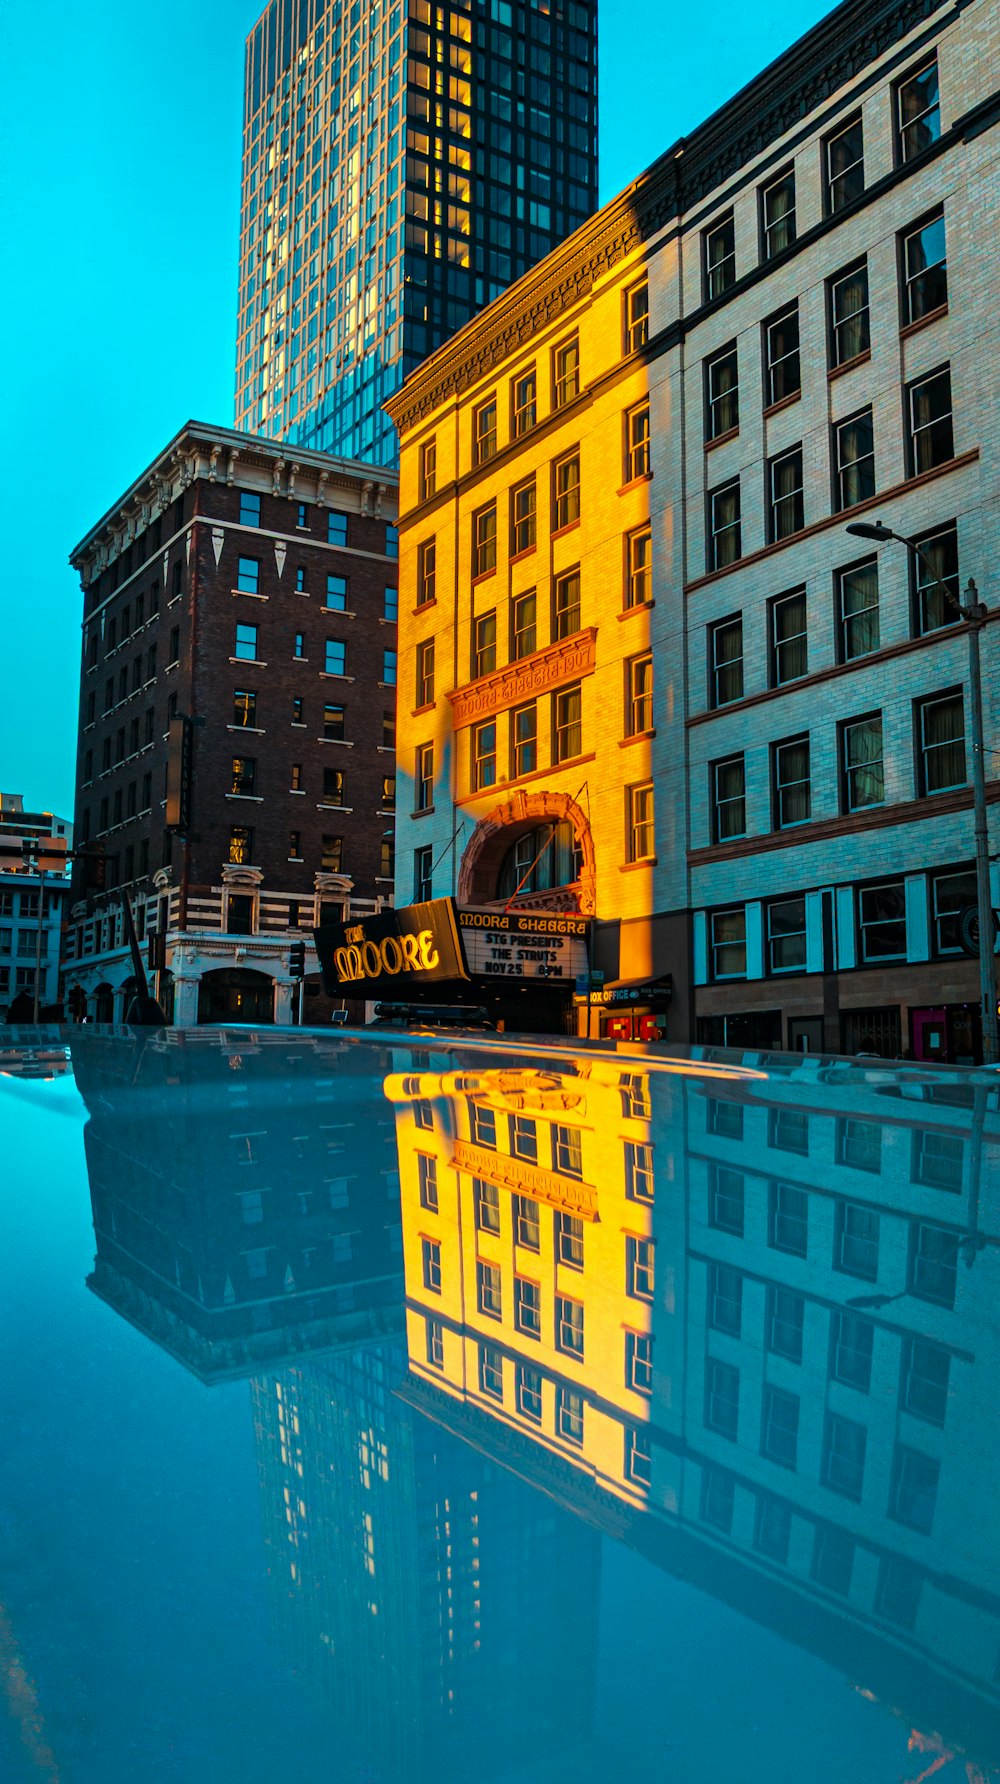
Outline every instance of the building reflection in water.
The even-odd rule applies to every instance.
[[[592,1711],[596,1670],[600,1535],[475,1448],[421,1415],[393,1390],[406,1373],[399,1183],[394,1109],[382,1089],[394,1058],[387,1049],[336,1038],[201,1029],[143,1036],[130,1048],[118,1037],[73,1037],[74,1070],[91,1117],[84,1132],[97,1244],[91,1289],[206,1383],[249,1378],[261,1489],[265,1547],[282,1663],[324,1701],[336,1742],[338,1776],[346,1781],[462,1779],[472,1750],[481,1749],[493,1774],[513,1765],[527,1738],[536,1752],[584,1739]]]
[[[1000,1430],[994,1409],[1000,1332],[1000,1115],[990,1081],[866,1071],[847,1062],[705,1054],[704,1067],[572,1054],[510,1072],[427,1058],[427,1070],[392,1074],[385,1088],[397,1109],[411,1402],[593,1523],[829,1662],[911,1724],[911,1746],[936,1772],[953,1760],[972,1784],[998,1755],[996,1714],[1000,1676],[1000,1525],[996,1516]]]

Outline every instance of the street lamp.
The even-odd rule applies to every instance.
[[[855,522],[846,526],[848,534],[880,544],[894,540],[902,544],[918,564],[922,565],[931,582],[968,627],[969,651],[970,712],[978,922],[978,946],[983,1053],[984,1063],[995,1063],[1000,1057],[1000,1035],[998,1031],[997,992],[993,961],[994,947],[994,926],[990,885],[980,653],[980,634],[987,618],[987,607],[979,601],[976,584],[970,577],[964,604],[938,575],[926,554],[915,541],[879,523]]]

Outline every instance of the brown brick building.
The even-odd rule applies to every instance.
[[[71,553],[84,593],[76,810],[76,839],[103,858],[103,868],[78,862],[65,965],[67,991],[80,987],[92,1018],[119,1021],[127,1009],[133,973],[123,926],[121,891],[129,893],[140,938],[155,932],[166,936],[160,991],[169,1016],[183,1027],[199,1020],[294,1020],[289,948],[306,940],[308,975],[316,973],[309,932],[322,915],[370,912],[392,897],[396,640],[396,482],[392,473],[227,430],[189,422]]]

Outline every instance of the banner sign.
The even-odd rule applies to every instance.
[[[367,999],[402,994],[428,983],[468,978],[456,926],[454,901],[447,898],[417,903],[344,923],[326,924],[313,931],[325,992],[330,996],[351,995]]]
[[[466,961],[471,974],[495,978],[548,979],[573,985],[578,976],[587,972],[588,919],[575,913],[498,911],[463,908],[457,912]]]

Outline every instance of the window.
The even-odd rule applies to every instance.
[[[797,1464],[797,1439],[800,1403],[799,1397],[772,1386],[765,1386],[763,1396],[761,1443],[761,1454],[782,1466],[794,1470]]]
[[[518,1195],[513,1198],[513,1207],[515,1243],[522,1248],[536,1252],[540,1250],[540,1227],[539,1204],[532,1198]]]
[[[440,1320],[430,1317],[426,1320],[426,1360],[429,1365],[438,1368],[444,1368],[444,1348],[443,1325]]]
[[[473,1141],[480,1145],[495,1149],[496,1145],[496,1119],[494,1111],[487,1106],[470,1101],[470,1130]]]
[[[823,1484],[846,1497],[857,1501],[862,1498],[866,1444],[866,1429],[855,1421],[827,1413],[822,1464]]]
[[[737,348],[734,342],[705,362],[705,394],[706,410],[705,431],[706,441],[714,441],[737,429],[739,424],[738,363]]]
[[[876,558],[835,571],[837,596],[839,659],[847,662],[879,648],[880,636],[878,570]]]
[[[234,653],[237,659],[253,661],[257,659],[257,649],[258,629],[256,625],[236,624],[235,649]]]
[[[942,1427],[946,1419],[950,1363],[949,1352],[939,1345],[920,1338],[908,1338],[903,1341],[900,1397],[903,1408],[918,1418]]]
[[[426,845],[414,851],[414,902],[425,902],[432,898],[432,872],[433,862],[431,845]]]
[[[537,765],[537,715],[535,702],[514,711],[511,722],[512,777],[516,779],[523,775],[533,772]]]
[[[737,561],[741,555],[741,512],[739,479],[736,479],[710,492],[708,498],[708,570],[712,571],[724,568]]]
[[[260,525],[261,511],[261,498],[259,494],[241,490],[239,494],[239,520],[241,525],[256,527]]]
[[[944,366],[907,386],[910,472],[915,475],[947,462],[954,456],[950,367]]]
[[[558,1435],[565,1440],[581,1446],[583,1440],[584,1414],[584,1401],[581,1393],[562,1384],[557,1386],[556,1405],[556,1422]]]
[[[709,942],[711,975],[714,980],[720,980],[746,976],[746,927],[745,908],[741,907],[711,913],[709,919]]]
[[[348,584],[345,577],[333,575],[328,575],[326,579],[326,589],[325,604],[327,608],[336,611],[346,611],[347,607]]]
[[[236,727],[255,728],[256,722],[256,692],[247,690],[234,690],[234,708],[232,724]]]
[[[772,775],[773,825],[775,829],[783,829],[809,820],[811,806],[810,759],[810,739],[806,736],[785,740],[772,746]]]
[[[323,767],[322,799],[324,803],[335,805],[339,807],[344,805],[344,775],[341,770],[329,767]]]
[[[961,1138],[929,1129],[914,1131],[912,1175],[914,1180],[941,1190],[957,1193],[962,1189],[964,1166],[964,1143]]]
[[[625,546],[625,609],[650,602],[652,598],[651,573],[651,528],[647,525],[626,535]]]
[[[553,407],[559,409],[575,399],[580,390],[579,365],[579,346],[578,337],[574,336],[555,347],[553,354]]]
[[[304,660],[306,655],[305,636],[303,632],[296,632],[294,636],[293,655],[296,659]]]
[[[935,955],[939,957],[963,953],[959,937],[960,914],[968,907],[977,904],[977,884],[974,869],[970,867],[966,870],[934,875],[931,880],[931,909],[933,942]]]
[[[881,1129],[877,1123],[838,1117],[836,1132],[836,1150],[837,1162],[855,1169],[878,1173],[881,1166]]]
[[[875,473],[872,411],[870,407],[836,425],[834,429],[834,503],[836,511],[843,511],[875,494]]]
[[[754,1531],[754,1547],[760,1553],[780,1564],[786,1564],[791,1534],[791,1509],[786,1503],[760,1493],[757,1497]]]
[[[761,215],[763,259],[770,260],[793,244],[796,238],[795,217],[795,189],[794,170],[788,169],[761,190]]]
[[[652,1301],[654,1292],[654,1244],[652,1240],[626,1235],[626,1292],[630,1297]]]
[[[516,1402],[517,1410],[521,1415],[535,1423],[540,1423],[542,1418],[542,1378],[539,1371],[519,1362],[516,1367]]]
[[[424,501],[432,499],[436,492],[437,458],[436,439],[432,438],[419,447],[419,500]]]
[[[302,725],[305,723],[304,716],[304,703],[302,697],[293,697],[292,704],[292,718],[291,723],[294,725]]]
[[[624,413],[625,447],[624,482],[627,484],[650,473],[650,411],[648,398]]]
[[[653,1342],[651,1334],[626,1331],[626,1385],[634,1391],[647,1396],[651,1396],[653,1375],[652,1362],[652,1348]]]
[[[416,646],[416,672],[415,703],[418,708],[432,705],[435,697],[435,641],[431,639],[422,641]]]
[[[475,465],[481,465],[494,457],[497,450],[497,405],[495,393],[473,412],[473,460]]]
[[[625,1446],[624,1451],[624,1470],[625,1478],[637,1485],[648,1487],[651,1482],[652,1467],[651,1456],[651,1438],[649,1430],[626,1426],[624,1433]]]
[[[421,1243],[421,1249],[424,1287],[432,1292],[441,1293],[441,1247],[439,1242],[423,1236]]]
[[[531,590],[515,598],[512,604],[512,658],[517,659],[533,654],[537,647],[537,603],[535,591]]]
[[[416,754],[415,793],[415,810],[422,812],[432,810],[434,801],[434,747],[432,743],[418,746]]]
[[[580,686],[576,685],[558,692],[554,697],[554,762],[559,763],[571,759],[580,754],[582,749],[582,715]]]
[[[768,969],[772,974],[806,970],[807,961],[806,938],[806,901],[804,897],[771,902],[766,906]]]
[[[922,556],[910,559],[913,582],[915,631],[921,635],[959,621],[959,570],[956,522],[950,521],[933,533],[915,539]]]
[[[345,737],[346,714],[344,706],[340,704],[325,702],[323,710],[323,735],[325,740],[342,741]]]
[[[630,1200],[653,1203],[655,1184],[652,1146],[645,1143],[625,1141],[624,1150],[626,1194]]]
[[[831,1340],[830,1373],[834,1379],[867,1394],[870,1388],[873,1351],[874,1327],[871,1321],[860,1317],[846,1308],[831,1313]]]
[[[831,368],[843,366],[870,349],[869,291],[867,261],[863,260],[830,280],[828,292]]]
[[[247,557],[239,557],[238,566],[237,587],[241,592],[259,593],[260,560]]]
[[[580,465],[579,452],[575,451],[556,463],[554,469],[554,530],[560,530],[580,520]]]
[[[863,887],[859,889],[859,923],[861,939],[861,957],[865,963],[892,960],[906,960],[906,944],[905,895],[903,882],[892,882],[879,885]]]
[[[301,845],[301,832],[296,830],[289,831],[288,860],[302,860]]]
[[[798,1187],[778,1181],[771,1181],[768,1187],[768,1246],[793,1256],[806,1257],[808,1238],[808,1193]]]
[[[515,1115],[510,1118],[510,1140],[512,1156],[536,1162],[538,1158],[537,1131],[534,1119],[521,1115]]]
[[[706,300],[711,301],[719,297],[734,284],[736,276],[735,231],[733,217],[731,213],[703,232],[704,277]]]
[[[941,128],[938,76],[936,57],[931,57],[926,63],[899,83],[896,88],[897,159],[905,164],[940,138]]]
[[[473,1184],[476,1218],[476,1225],[478,1230],[496,1234],[500,1233],[500,1209],[499,1190],[496,1185],[481,1179],[474,1179]]]
[[[399,554],[399,542],[398,527],[390,522],[385,524],[385,557],[392,559],[397,559]]]
[[[806,674],[808,669],[807,646],[807,603],[805,590],[801,589],[775,599],[770,604],[770,665],[772,686],[780,686]]]
[[[496,503],[494,502],[476,513],[473,517],[472,525],[473,535],[473,555],[472,570],[473,578],[488,574],[496,570]]]
[[[419,1153],[417,1154],[420,1205],[429,1211],[438,1212],[439,1207],[437,1169],[437,1162],[435,1156]]]
[[[735,1477],[727,1471],[712,1467],[703,1469],[700,1511],[701,1521],[727,1534],[731,1531],[735,1502]]]
[[[909,1292],[918,1297],[950,1308],[954,1306],[956,1293],[959,1238],[955,1231],[926,1222],[912,1222],[910,1231]]]
[[[306,583],[306,570],[304,566],[298,566],[295,571],[295,586],[296,592],[307,592]]]
[[[417,554],[417,606],[421,607],[436,600],[436,539],[433,537],[419,544]]]
[[[944,307],[948,300],[946,239],[943,209],[939,209],[912,227],[901,236],[901,258],[903,287],[902,306],[904,325],[912,324]]]
[[[744,1128],[742,1106],[736,1102],[731,1102],[715,1096],[706,1098],[706,1132],[720,1137],[742,1139]]]
[[[383,650],[382,683],[386,686],[395,686],[397,677],[397,651],[390,649]]]
[[[624,353],[629,354],[646,345],[648,340],[649,303],[648,280],[644,279],[627,289],[624,295]]]
[[[582,1151],[582,1139],[580,1130],[563,1124],[556,1124],[552,1131],[552,1152],[554,1169],[564,1175],[581,1179],[583,1174]]]
[[[476,791],[491,787],[496,784],[496,725],[493,720],[473,728],[472,737],[472,790]]]
[[[706,1362],[706,1377],[704,1421],[707,1428],[732,1441],[736,1441],[738,1426],[739,1400],[739,1370],[733,1366],[709,1357]]]
[[[557,1257],[560,1264],[571,1269],[582,1269],[584,1238],[582,1219],[557,1210],[555,1218],[556,1246]]]
[[[801,384],[799,311],[797,301],[763,323],[766,405],[770,407],[800,394]]]
[[[321,863],[324,871],[339,873],[343,872],[343,841],[342,837],[326,833],[321,838]]]
[[[565,1296],[556,1295],[556,1345],[559,1350],[580,1360],[584,1358],[584,1308],[583,1303]]]
[[[842,787],[843,809],[849,813],[884,803],[883,723],[881,714],[874,715],[844,723],[840,728],[842,756]]]
[[[511,496],[511,540],[512,552],[515,556],[534,548],[536,543],[536,483],[534,477],[513,490]]]
[[[330,510],[327,517],[327,541],[333,545],[346,546],[348,542],[348,517],[346,513]]]
[[[966,781],[966,760],[964,730],[964,705],[962,693],[958,692],[922,701],[917,706],[920,791],[927,795],[962,786]]]
[[[864,157],[862,120],[859,115],[824,141],[824,149],[827,214],[836,214],[864,192]]]
[[[499,1320],[502,1316],[502,1297],[501,1274],[499,1266],[478,1259],[477,1264],[477,1291],[479,1312]]]
[[[325,673],[332,675],[343,676],[346,672],[346,646],[342,641],[327,639],[325,645],[325,659],[324,663]]]
[[[938,1460],[902,1444],[897,1444],[894,1457],[890,1493],[889,1514],[894,1520],[926,1535],[930,1534],[933,1522],[940,1466]]]
[[[816,1528],[811,1567],[811,1576],[814,1582],[828,1590],[844,1596],[849,1594],[854,1555],[854,1543],[848,1534],[835,1526],[819,1524]]]
[[[581,594],[579,570],[574,570],[556,578],[554,593],[554,636],[558,639],[572,636],[581,629]]]
[[[654,795],[652,782],[626,788],[627,812],[627,861],[634,862],[653,859],[655,855],[654,822]]]
[[[744,1203],[745,1195],[744,1176],[743,1171],[712,1161],[709,1168],[709,1226],[742,1238],[744,1230]]]
[[[503,1363],[502,1352],[493,1345],[479,1344],[479,1383],[481,1392],[498,1400],[503,1400]]]
[[[641,656],[627,660],[626,667],[626,735],[632,737],[653,731],[653,668],[651,652]]]
[[[838,1199],[835,1206],[834,1268],[843,1273],[873,1282],[877,1280],[878,1266],[880,1221],[878,1212],[863,1205]]]
[[[537,1339],[541,1338],[541,1290],[539,1284],[519,1276],[514,1276],[515,1326],[519,1332]]]
[[[802,1295],[782,1285],[770,1284],[767,1289],[765,1313],[765,1346],[769,1353],[781,1356],[797,1365],[802,1362],[805,1301]]]
[[[743,630],[742,613],[714,623],[709,628],[710,696],[712,707],[720,707],[742,697],[744,690],[743,667]]]
[[[256,768],[256,759],[247,757],[235,756],[232,759],[232,766],[230,792],[234,795],[253,796],[255,790]]]
[[[528,371],[511,381],[512,434],[514,438],[521,437],[535,426],[537,415],[536,371],[533,367]]]
[[[741,1332],[743,1276],[740,1271],[722,1263],[712,1263],[708,1265],[707,1304],[708,1326],[738,1338]]]
[[[496,668],[496,615],[494,609],[479,617],[474,621],[473,674],[475,678],[494,672]]]

